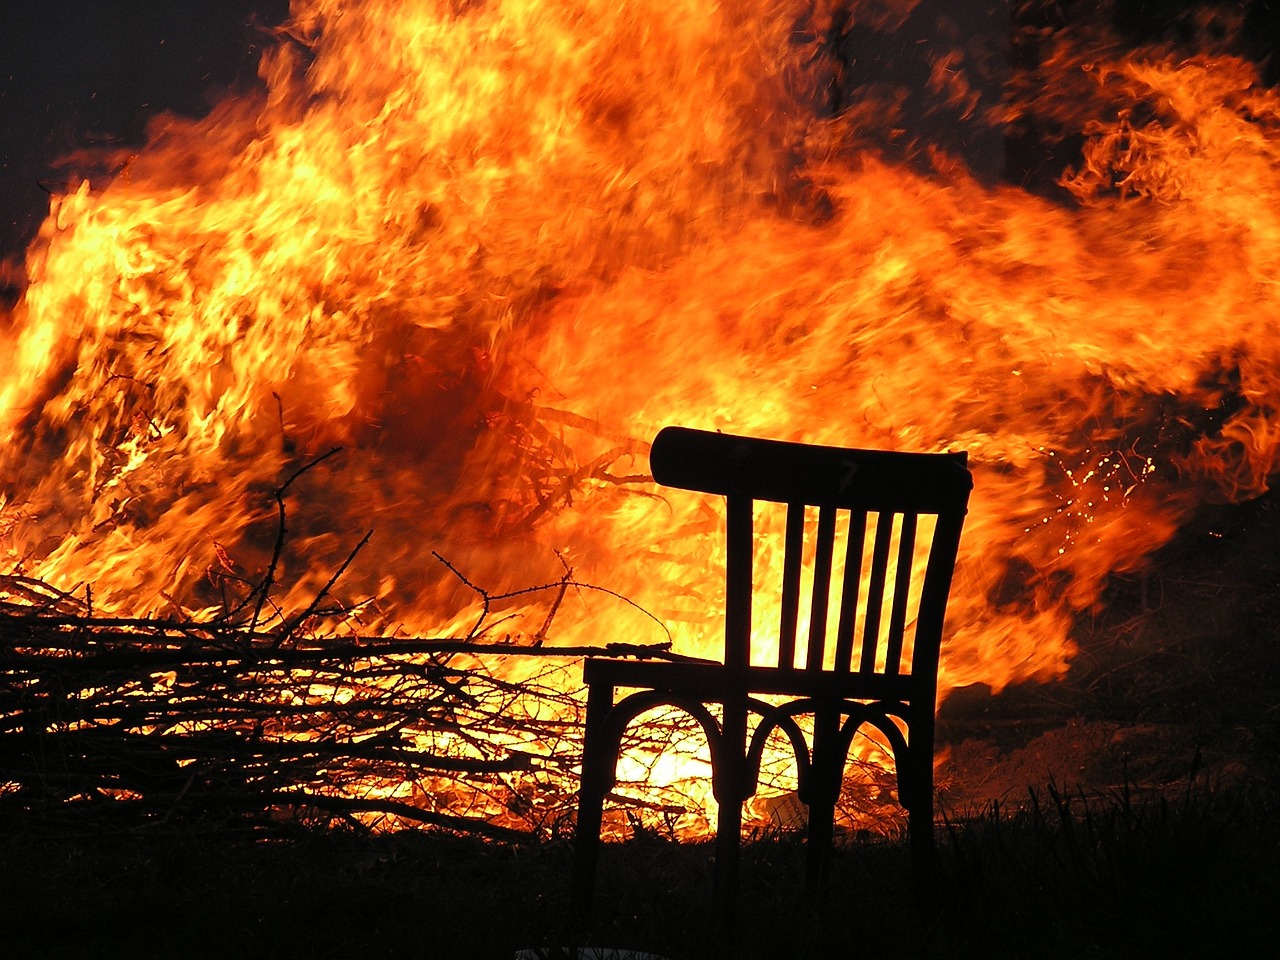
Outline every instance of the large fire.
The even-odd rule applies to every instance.
[[[339,446],[343,450],[296,481],[276,602],[296,608],[325,584],[367,530],[374,534],[341,583],[353,630],[449,636],[474,620],[475,584],[497,593],[572,576],[607,590],[519,595],[501,630],[552,644],[664,641],[663,621],[683,653],[717,653],[720,531],[714,506],[655,489],[646,479],[645,443],[666,423],[830,444],[969,453],[977,481],[951,605],[941,687],[1056,677],[1070,660],[1072,619],[1096,604],[1109,575],[1137,567],[1207,499],[1246,498],[1265,490],[1279,443],[1280,98],[1230,49],[1124,48],[1092,21],[1039,36],[1036,63],[1013,70],[940,31],[920,105],[852,76],[847,38],[856,29],[887,37],[919,7],[914,0],[729,2],[294,0],[291,23],[261,61],[264,94],[226,101],[202,120],[157,119],[147,148],[118,160],[116,177],[59,195],[26,259],[27,287],[0,331],[0,533],[9,568],[91,596],[100,611],[218,613],[230,584],[262,576],[277,530],[272,491],[303,464]],[[934,108],[977,138],[1019,129],[1082,139],[1056,190],[1034,190],[972,168],[957,148],[920,139]]]

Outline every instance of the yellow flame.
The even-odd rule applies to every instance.
[[[57,196],[27,260],[28,285],[0,335],[0,532],[10,565],[69,589],[89,583],[102,608],[216,610],[226,601],[211,570],[252,580],[265,570],[277,530],[273,491],[301,465],[339,445],[346,450],[292,486],[288,548],[278,572],[284,606],[312,596],[367,528],[375,539],[344,585],[368,627],[449,633],[472,621],[474,595],[455,571],[492,592],[574,576],[625,595],[669,624],[684,652],[715,653],[720,600],[718,520],[711,504],[645,484],[644,442],[670,421],[810,442],[969,453],[978,477],[953,597],[941,688],[1058,676],[1072,655],[1071,618],[1097,603],[1110,573],[1136,568],[1206,499],[1251,497],[1266,489],[1279,445],[1280,104],[1248,62],[1224,52],[1126,51],[1083,28],[1047,41],[1035,82],[1011,78],[1005,103],[984,102],[962,52],[938,49],[928,86],[975,124],[1049,118],[1085,136],[1080,164],[1062,172],[1068,200],[981,178],[938,147],[903,157],[876,145],[899,140],[897,118],[872,91],[829,109],[839,71],[824,3],[576,2],[399,3],[295,0],[291,30],[262,59],[263,96],[226,102],[201,121],[157,120],[150,144],[109,187]],[[650,619],[602,594],[570,593],[555,616],[551,641],[663,639]],[[906,19],[916,4],[864,3],[854,16],[876,30]],[[529,633],[546,624],[547,603],[522,597]]]

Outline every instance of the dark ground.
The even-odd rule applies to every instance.
[[[1261,794],[1219,791],[1129,807],[1120,799],[1085,803],[1042,792],[1040,804],[1019,812],[1009,809],[942,830],[940,899],[929,909],[913,900],[907,853],[902,843],[865,839],[848,842],[837,851],[829,895],[812,904],[801,896],[802,855],[794,837],[765,838],[746,847],[735,942],[726,951],[709,921],[709,846],[644,839],[608,847],[602,866],[593,927],[576,926],[564,897],[572,850],[563,842],[499,846],[473,839],[419,834],[371,837],[326,832],[260,844],[192,829],[85,839],[4,836],[0,841],[0,915],[7,958],[323,958],[327,957],[512,958],[521,949],[573,943],[639,949],[669,958],[731,957],[1132,958],[1220,958],[1258,955],[1279,936],[1276,803]]]
[[[762,957],[1213,958],[1258,955],[1280,936],[1280,786],[1277,714],[1280,513],[1270,496],[1249,505],[1212,511],[1163,553],[1147,576],[1116,580],[1105,611],[1079,627],[1080,653],[1064,681],[991,693],[969,689],[942,707],[940,729],[940,881],[937,900],[927,908],[914,899],[908,853],[901,840],[868,834],[842,838],[827,896],[813,904],[802,897],[803,855],[797,837],[781,833],[756,839],[745,848],[737,941],[725,949],[710,924],[710,845],[671,842],[651,834],[605,848],[594,925],[575,924],[565,895],[573,850],[563,837],[506,845],[437,833],[381,836],[312,828],[257,841],[225,822],[161,823],[97,834],[18,831],[0,822],[0,921],[7,957],[153,958],[514,957],[519,949],[570,943],[627,947],[678,960],[717,956]]]

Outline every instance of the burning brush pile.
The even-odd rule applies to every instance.
[[[330,598],[346,562],[303,610],[288,614],[270,594],[285,545],[286,489],[312,462],[276,492],[279,537],[263,578],[253,584],[222,576],[224,606],[217,614],[194,620],[185,612],[137,619],[95,612],[90,588],[77,597],[20,574],[0,577],[0,765],[6,780],[0,806],[15,821],[37,829],[233,822],[260,831],[339,821],[385,829],[425,824],[501,838],[558,835],[573,798],[573,763],[580,752],[581,704],[575,693],[577,660],[585,655],[668,657],[670,644],[549,647],[510,640],[491,610],[512,599],[472,586],[479,608],[471,628],[447,640],[352,634],[348,609]],[[630,749],[659,754],[681,725],[653,720],[631,738]],[[521,597],[553,592],[543,636],[567,590],[592,590],[566,572],[559,582],[517,591]],[[640,804],[671,816],[684,807]],[[516,659],[535,663],[517,673],[510,665]]]
[[[1059,678],[1071,660],[1075,620],[1097,609],[1111,576],[1137,570],[1206,504],[1251,499],[1269,488],[1280,440],[1280,97],[1259,77],[1248,5],[1188,4],[1167,29],[1128,34],[1111,4],[1013,3],[982,12],[932,0],[360,2],[297,0],[260,61],[260,83],[197,119],[157,116],[143,148],[81,156],[24,259],[20,297],[0,318],[0,670],[0,806],[26,814],[164,817],[219,808],[551,831],[573,799],[578,668],[584,647],[717,656],[723,537],[713,505],[651,485],[645,443],[665,423],[845,446],[967,451],[977,480],[952,599],[940,690]],[[640,804],[701,830],[706,802],[682,792],[699,765],[669,718],[638,727],[628,773]],[[874,808],[888,778],[869,740],[850,769]],[[767,645],[777,598],[761,597],[756,618]]]
[[[318,639],[286,624],[267,632],[248,622],[113,618],[93,615],[84,604],[36,583],[9,578],[3,607],[0,706],[5,719],[0,754],[7,784],[0,805],[13,823],[35,828],[238,821],[255,829],[340,820],[386,826],[427,824],[505,837],[554,832],[563,810],[549,804],[537,774],[575,714],[573,701],[552,669],[514,684],[484,668],[484,650],[460,657],[468,642]],[[538,701],[557,710],[562,719],[540,717],[525,705]]]
[[[340,820],[385,826],[426,823],[503,837],[554,833],[564,811],[548,799],[543,768],[558,774],[573,750],[558,743],[575,725],[576,704],[559,669],[548,668],[515,682],[494,674],[489,657],[520,654],[520,646],[481,643],[482,630],[452,642],[327,636],[316,632],[327,613],[317,605],[296,618],[260,622],[265,586],[229,616],[206,621],[98,616],[88,603],[25,577],[0,580],[0,667],[6,680],[0,690],[0,760],[7,782],[0,804],[15,822],[39,828],[230,820],[255,828]]]

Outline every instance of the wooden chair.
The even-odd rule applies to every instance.
[[[583,668],[588,697],[572,892],[581,915],[589,914],[597,865],[603,802],[614,783],[623,730],[642,712],[665,703],[685,710],[704,728],[710,747],[713,792],[718,804],[714,894],[721,923],[731,923],[736,899],[742,805],[756,791],[765,740],[775,728],[786,734],[797,756],[798,796],[808,807],[808,881],[817,886],[825,874],[848,748],[859,728],[869,723],[891,747],[896,762],[899,800],[908,812],[913,863],[918,881],[931,869],[933,857],[933,746],[938,662],[944,615],[972,481],[965,454],[905,453],[815,446],[669,427],[660,432],[652,445],[651,466],[655,480],[666,485],[721,495],[727,500],[726,603],[724,661],[589,659]],[[757,500],[786,504],[778,653],[768,664],[752,663],[753,544]],[[807,635],[798,637],[803,591],[809,615]],[[838,611],[831,644],[827,622],[834,602]],[[807,738],[797,717],[812,716],[812,735]],[[633,691],[614,702],[616,690]]]

